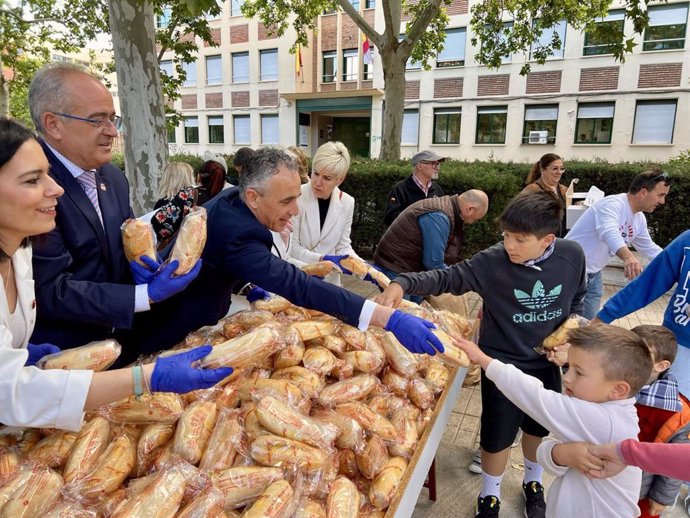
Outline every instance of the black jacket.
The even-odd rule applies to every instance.
[[[401,212],[406,208],[416,202],[427,198],[442,197],[444,193],[441,187],[436,182],[432,182],[427,195],[420,189],[414,181],[411,174],[411,176],[397,183],[388,194],[386,205],[384,212],[384,224],[390,225]]]

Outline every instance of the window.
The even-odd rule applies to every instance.
[[[444,144],[459,143],[461,120],[461,108],[438,108],[434,110],[434,125],[433,144]]]
[[[365,0],[365,9],[374,9],[376,5],[376,0]]]
[[[488,107],[478,107],[477,120],[476,143],[481,144],[505,144],[507,120],[507,106],[490,106]]]
[[[652,6],[648,7],[649,23],[645,31],[643,46],[643,51],[679,49],[684,49],[688,8],[687,4],[672,4],[674,5]]]
[[[437,56],[437,67],[465,66],[465,60],[466,34],[466,28],[455,28],[453,29],[446,29],[444,48]]]
[[[354,8],[355,10],[359,11],[360,9],[360,1],[358,0],[349,0],[349,1]]]
[[[230,4],[231,8],[231,16],[242,16],[241,8],[242,4],[243,6],[244,0],[231,0]]]
[[[172,78],[173,76],[173,64],[172,60],[164,60],[160,62],[160,71],[164,73],[167,77]]]
[[[358,49],[347,49],[343,51],[343,66],[342,81],[356,81],[358,78]]]
[[[261,144],[279,144],[279,119],[278,115],[261,115]]]
[[[170,7],[166,7],[162,9],[162,14],[156,16],[156,25],[157,29],[164,29],[168,27],[171,17],[171,13],[172,11]]]
[[[207,85],[222,84],[222,58],[219,54],[215,56],[206,56],[206,81]]]
[[[224,125],[223,116],[221,115],[219,116],[208,116],[208,121],[209,143],[224,143]]]
[[[554,143],[556,135],[558,112],[558,105],[527,105],[525,108],[525,115],[523,133],[523,143],[529,143],[529,135],[531,131],[548,131],[547,142]]]
[[[577,144],[607,144],[611,142],[612,129],[615,103],[592,103],[580,104],[578,107],[575,142]]]
[[[184,123],[185,143],[199,143],[199,126],[198,117],[194,116],[194,117],[184,117]]]
[[[560,42],[560,49],[554,49],[552,52],[547,58],[563,58],[564,54],[566,30],[567,23],[563,20],[554,25],[553,27],[543,30],[539,40],[532,45],[530,52],[530,59],[536,59],[535,54],[539,49],[548,45],[551,44],[554,39],[555,35],[557,35]]]
[[[235,115],[233,118],[233,122],[234,144],[251,144],[251,130],[250,115]]]
[[[335,82],[337,74],[337,57],[335,51],[329,51],[327,52],[323,52],[322,58],[323,64],[323,70],[322,83],[328,83]]]
[[[677,100],[664,100],[660,101],[637,101],[632,143],[636,144],[640,143],[661,144],[671,144],[673,141],[673,134],[677,104]]]
[[[402,128],[401,145],[418,145],[418,138],[419,116],[418,110],[414,109],[415,110],[404,110],[403,117]]]
[[[589,32],[585,32],[585,36],[583,52],[583,56],[596,55],[612,54],[611,41],[602,37],[596,38]],[[624,27],[624,10],[611,10],[604,19],[596,24],[599,27],[603,26],[607,33],[618,35],[618,41],[622,40]]]
[[[278,79],[278,50],[276,49],[260,50],[260,81],[274,81]]]
[[[406,70],[412,70],[421,69],[421,63],[417,61],[416,61],[411,57],[407,60],[406,66]],[[405,39],[406,35],[404,33],[399,35],[399,42]]]
[[[170,143],[176,143],[176,127],[172,126],[171,120],[167,118],[166,122],[167,132],[167,142]]]
[[[373,65],[368,64],[364,63],[363,66],[363,79],[366,80],[372,80],[373,78]]]
[[[232,83],[245,83],[249,82],[249,52],[232,53]]]
[[[196,86],[197,84],[197,72],[196,61],[189,63],[183,63],[182,67],[186,75],[185,82],[184,80],[183,86],[187,87]]]

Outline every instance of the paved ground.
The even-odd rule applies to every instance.
[[[478,385],[470,388],[463,388],[457,401],[436,456],[437,462],[438,496],[436,503],[428,500],[428,491],[423,489],[413,513],[413,518],[468,518],[474,516],[474,505],[481,486],[481,476],[473,474],[466,469],[474,452],[478,447],[479,418],[481,411],[481,400]],[[524,502],[521,489],[523,474],[522,455],[519,447],[513,449],[502,487],[501,518],[515,518],[523,516]],[[668,301],[668,294],[647,307],[613,323],[628,328],[643,324],[660,324]],[[605,300],[618,291],[624,280],[619,269],[607,268],[604,273]],[[345,280],[345,286],[366,296],[371,296],[377,292],[363,282]],[[681,504],[687,490],[683,489],[677,507],[664,513],[665,518],[688,518]],[[474,294],[470,299],[470,312],[473,317],[480,306],[480,298]],[[544,485],[548,488],[552,478],[546,476]]]

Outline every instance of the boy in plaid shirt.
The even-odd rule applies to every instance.
[[[654,365],[648,385],[644,386],[636,396],[636,407],[639,420],[640,432],[637,439],[644,442],[690,443],[690,406],[687,399],[680,395],[676,379],[669,369],[675,358],[677,350],[677,345],[674,334],[663,326],[641,325],[631,330],[639,335],[650,346],[654,359]],[[683,482],[665,476],[644,472],[639,503],[642,518],[660,517],[666,507],[674,504],[681,486]]]

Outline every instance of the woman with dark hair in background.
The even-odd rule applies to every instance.
[[[226,180],[227,166],[224,159],[220,156],[205,161],[197,172],[198,196],[198,204],[202,205],[214,197],[226,187]]]
[[[29,344],[36,317],[36,310],[30,237],[51,231],[55,226],[58,198],[65,192],[48,173],[49,163],[40,145],[29,131],[13,120],[0,117],[0,257],[0,421],[6,425],[57,428],[71,430],[80,430],[85,411],[134,394],[140,395],[146,390],[182,393],[211,386],[231,373],[232,369],[203,370],[191,366],[211,351],[211,346],[203,346],[188,352],[159,359],[155,363],[104,372],[84,370],[40,370],[34,366],[42,357],[61,350],[53,344]]]
[[[526,186],[520,193],[532,193],[542,191],[550,193],[562,203],[563,207],[563,217],[560,230],[556,237],[564,237],[566,233],[566,215],[565,211],[566,203],[566,195],[567,187],[560,183],[561,178],[565,171],[563,160],[561,157],[553,153],[547,153],[540,158],[532,167],[526,179]]]

